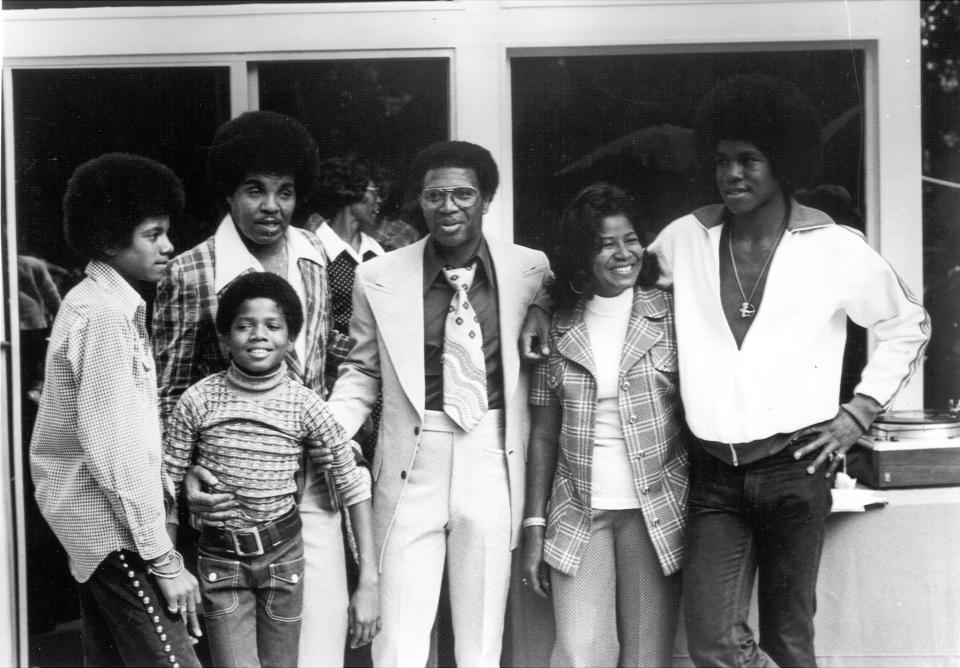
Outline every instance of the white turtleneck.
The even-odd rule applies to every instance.
[[[613,298],[595,296],[586,301],[583,315],[590,341],[596,372],[598,399],[595,428],[592,473],[592,507],[602,509],[619,509],[639,507],[621,424],[618,403],[618,385],[619,366],[633,303],[633,290],[626,290]]]

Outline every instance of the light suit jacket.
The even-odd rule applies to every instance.
[[[403,498],[409,472],[415,464],[425,410],[425,385],[423,312],[423,254],[430,237],[357,266],[350,333],[356,343],[339,369],[339,377],[327,403],[348,434],[356,432],[371,410],[381,389],[383,396],[383,410],[373,467],[375,532],[381,564],[395,513]],[[519,333],[527,308],[540,293],[550,275],[548,260],[543,253],[486,237],[497,284],[505,408],[505,451],[509,480],[511,512],[511,546],[516,547],[523,512],[526,447],[529,431],[528,390],[530,373],[521,367],[518,349]]]

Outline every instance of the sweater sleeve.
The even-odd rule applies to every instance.
[[[327,405],[314,394],[309,392],[304,413],[304,424],[306,432],[304,443],[308,449],[325,446],[330,449],[334,457],[330,470],[336,488],[344,506],[350,506],[372,497],[370,478],[361,467],[357,466],[354,451],[341,426],[334,418]]]

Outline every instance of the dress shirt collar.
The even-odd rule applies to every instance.
[[[795,232],[818,228],[836,224],[827,214],[817,209],[801,205],[794,198],[789,198],[790,214],[786,228],[791,232]],[[720,225],[728,220],[729,211],[723,204],[713,204],[694,210],[693,215],[705,229],[710,229]]]
[[[91,260],[86,267],[84,272],[86,276],[102,287],[107,296],[117,305],[125,316],[129,317],[131,321],[135,321],[138,308],[145,307],[145,302],[140,294],[109,264],[100,260]]]
[[[424,247],[423,293],[425,294],[443,268],[447,265],[437,252],[432,239],[428,239]],[[491,281],[493,276],[493,265],[485,238],[481,238],[480,244],[475,255],[471,260],[478,259],[479,263],[476,276],[480,277],[482,271]]]
[[[215,292],[219,292],[237,277],[249,271],[264,271],[262,264],[252,255],[243,242],[229,213],[221,222],[214,235],[215,261]],[[291,225],[285,232],[289,263],[296,263],[302,258],[323,266],[325,264],[323,256]]]
[[[362,232],[360,234],[360,247],[358,251],[340,237],[327,222],[323,222],[315,231],[324,249],[328,262],[331,262],[344,252],[348,253],[358,264],[362,262],[367,253],[371,252],[376,256],[382,255],[385,251],[379,243],[368,235]]]

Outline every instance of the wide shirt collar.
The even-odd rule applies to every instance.
[[[248,271],[264,271],[262,264],[252,255],[243,242],[230,214],[227,214],[219,225],[214,235],[215,271],[215,291],[218,293],[237,277]],[[324,267],[325,261],[321,254],[300,234],[291,226],[285,231],[285,242],[287,246],[289,269],[288,280],[296,287],[299,274],[298,261],[304,258]]]
[[[364,233],[360,232],[360,249],[356,250],[336,233],[328,223],[324,222],[317,228],[316,233],[324,249],[328,262],[332,262],[344,252],[348,253],[358,264],[362,262],[366,253],[371,252],[377,256],[384,254],[385,250],[376,240]]]
[[[145,307],[145,302],[140,294],[109,264],[100,260],[90,260],[84,271],[85,275],[102,287],[105,294],[119,309],[125,316],[134,322],[138,307]]]
[[[427,292],[439,273],[447,264],[440,256],[433,242],[432,238],[428,238],[424,248],[423,294]],[[483,271],[491,281],[493,274],[493,266],[486,239],[481,236],[481,241],[476,253],[470,261],[479,258],[480,264],[477,271]]]

